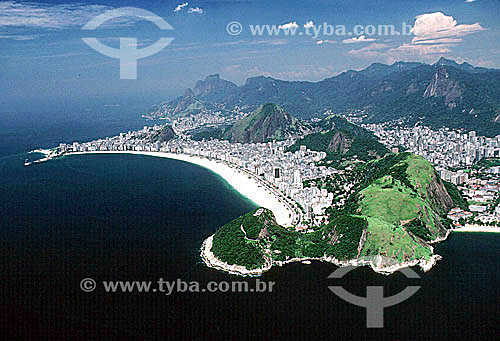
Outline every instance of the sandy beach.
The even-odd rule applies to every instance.
[[[211,160],[204,158],[182,154],[177,154],[161,152],[120,151],[95,151],[93,152],[85,152],[67,153],[66,156],[88,154],[132,154],[166,158],[178,160],[198,165],[208,169],[221,177],[238,192],[259,206],[267,208],[273,212],[278,223],[283,226],[292,226],[293,218],[295,214],[290,208],[279,200],[278,196],[262,186],[258,181],[248,174],[235,168],[229,166],[221,161]]]
[[[472,225],[468,224],[464,227],[463,227],[451,230],[454,232],[481,232],[496,233],[500,233],[500,227],[494,227],[478,225]]]

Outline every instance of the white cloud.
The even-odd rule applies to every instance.
[[[111,9],[111,7],[99,5],[69,4],[52,4],[28,2],[8,1],[0,2],[0,26],[37,28],[46,29],[58,29],[78,26],[82,26],[91,19],[107,10]]]
[[[441,54],[450,53],[453,45],[445,44],[423,45],[404,44],[398,47],[390,49],[388,53],[395,53],[399,54],[403,56],[408,55],[416,55],[423,56],[435,54]]]
[[[282,29],[286,30],[291,29],[295,29],[299,27],[299,25],[295,22],[291,22],[289,23],[283,24],[278,26],[278,29]]]
[[[436,59],[436,55],[440,56],[452,53],[451,48],[455,45],[449,44],[418,45],[406,43],[396,47],[391,47],[390,45],[378,43],[373,43],[360,49],[347,51],[349,55],[372,60],[380,60],[387,63],[391,63],[399,60],[432,62]]]
[[[19,41],[33,40],[38,38],[40,36],[36,35],[0,35],[0,39],[9,39]]]
[[[287,65],[285,69],[281,70],[276,70],[274,67],[272,71],[264,70],[257,66],[249,68],[250,69],[241,68],[233,70],[233,77],[235,77],[238,71],[238,77],[244,79],[254,76],[266,76],[284,80],[317,81],[332,76],[338,72],[334,66],[321,64],[321,65],[306,64],[300,65]]]
[[[362,57],[367,58],[374,58],[384,56],[385,52],[384,50],[390,47],[390,46],[386,44],[377,43],[373,43],[360,49],[348,51],[348,54]]]
[[[326,44],[335,44],[339,42],[332,40],[318,40],[314,42],[316,43],[315,44],[319,45]]]
[[[203,14],[203,12],[204,12],[202,8],[198,7],[193,7],[195,8],[190,8],[188,9],[188,13]]]
[[[356,38],[357,37],[355,37],[343,40],[342,42],[348,44],[356,43],[369,42],[373,42],[377,40],[373,38],[367,38],[363,35],[360,36]]]
[[[413,44],[417,45],[421,45],[428,44],[426,45],[433,44],[455,44],[459,43],[463,41],[461,38],[440,38],[442,39],[437,39],[421,40],[413,42]]]
[[[472,3],[476,1],[477,0],[465,0],[466,3]]]
[[[313,21],[309,21],[307,22],[302,26],[307,29],[310,28],[314,27],[314,25]]]
[[[410,32],[414,35],[411,41],[398,46],[384,46],[384,44],[373,44],[361,49],[348,51],[348,54],[365,58],[384,60],[386,62],[390,62],[398,60],[410,60],[430,62],[434,61],[436,57],[446,55],[451,57],[453,48],[463,41],[462,37],[471,34],[486,30],[479,23],[471,24],[459,24],[452,16],[448,16],[440,12],[418,15]],[[457,56],[452,57],[457,58]]]
[[[232,64],[234,65],[230,65],[223,68],[224,71],[230,73],[235,71],[239,71],[240,70],[242,65],[240,64]]]
[[[182,10],[184,7],[188,6],[188,2],[183,2],[185,3],[178,4],[174,10],[172,11],[177,12],[178,12]]]
[[[460,37],[485,30],[479,23],[471,24],[461,24],[457,25],[457,21],[452,16],[448,16],[440,12],[434,12],[420,15],[416,17],[416,21],[411,31],[415,36],[412,41],[412,43],[417,43],[426,40],[432,40],[446,38]]]
[[[278,46],[285,45],[289,42],[285,39],[269,39],[267,40],[242,40],[219,43],[213,44],[213,46],[225,46],[244,45],[259,45]]]

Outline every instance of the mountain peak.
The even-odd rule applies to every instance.
[[[279,106],[273,103],[265,103],[252,113],[234,124],[224,135],[233,143],[257,143],[283,139],[292,134],[297,132],[303,128],[302,124],[292,117]]]
[[[457,67],[461,65],[456,62],[456,61],[449,59],[444,58],[446,57],[442,57],[434,64],[432,65],[437,66],[452,66]]]
[[[192,89],[191,88],[187,88],[184,93],[184,97],[187,98],[193,98],[195,95]]]
[[[218,80],[220,79],[220,74],[214,74],[206,76],[205,81]]]
[[[194,88],[194,92],[195,96],[200,98],[204,100],[220,101],[226,96],[230,95],[237,89],[237,85],[229,81],[222,79],[219,74],[213,74],[208,76],[203,80],[198,80]]]
[[[247,78],[245,84],[257,84],[265,81],[272,78],[264,76],[260,75],[262,76],[256,76]]]
[[[475,67],[467,62],[463,62],[460,64],[452,60],[442,57],[432,66],[442,67],[449,66],[457,68],[463,71],[465,71],[471,73],[478,73],[490,71],[490,70],[485,68],[479,67]]]

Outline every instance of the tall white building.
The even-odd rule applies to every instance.
[[[293,183],[296,184],[301,184],[302,182],[300,171],[301,170],[296,169],[294,172]]]

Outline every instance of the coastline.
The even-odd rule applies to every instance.
[[[292,224],[295,214],[291,209],[281,202],[277,195],[265,188],[249,174],[235,168],[231,167],[223,162],[184,154],[178,154],[163,152],[122,151],[91,151],[87,152],[75,152],[63,154],[64,156],[93,154],[127,154],[151,156],[172,159],[186,162],[206,168],[224,179],[231,187],[257,205],[271,210],[275,216],[278,224],[287,227],[292,226]]]
[[[300,262],[304,264],[310,264],[310,261],[328,262],[340,267],[352,266],[356,267],[363,266],[369,266],[375,272],[384,275],[390,275],[404,268],[419,266],[423,272],[428,272],[440,260],[442,260],[442,255],[434,254],[427,260],[422,258],[400,263],[394,263],[384,264],[384,257],[378,255],[371,259],[363,258],[342,261],[332,257],[323,256],[316,258],[311,257],[295,258],[289,259],[285,261],[274,261],[265,255],[265,264],[260,268],[249,270],[242,266],[234,265],[230,265],[220,260],[211,252],[212,242],[214,235],[211,235],[203,241],[200,251],[200,255],[203,261],[208,267],[224,271],[228,273],[243,276],[260,276],[271,269],[275,265],[282,267],[283,265],[296,262]],[[435,239],[428,244],[435,244],[445,240],[449,237],[452,231],[448,229],[445,236]],[[434,247],[430,246],[432,252],[434,252]]]
[[[294,258],[284,261],[272,261],[269,257],[265,257],[265,262],[263,266],[259,268],[250,270],[243,266],[235,265],[231,265],[218,259],[211,251],[214,234],[203,241],[200,251],[200,255],[203,261],[208,267],[223,271],[234,275],[255,277],[260,276],[271,269],[275,265],[281,267],[286,264],[297,262],[308,264],[312,261],[328,262],[340,267],[353,266],[370,266],[374,272],[384,275],[389,275],[402,269],[407,267],[418,266],[425,272],[429,271],[442,257],[436,254],[431,256],[429,260],[421,259],[416,259],[411,261],[383,266],[383,260],[382,256],[377,256],[373,259],[369,260],[365,259],[357,259],[341,261],[333,257],[327,257],[325,256],[317,258],[308,257],[300,258]]]

